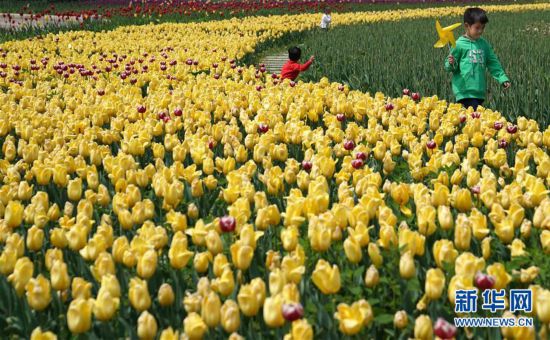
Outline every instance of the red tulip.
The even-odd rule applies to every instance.
[[[339,85],[338,88],[339,91],[343,91],[344,89],[344,85]]]
[[[466,122],[467,118],[467,116],[463,114],[459,117],[461,123],[462,123]]]
[[[311,170],[312,166],[312,162],[304,160],[301,164],[303,169],[307,172],[309,172]]]
[[[415,92],[414,94],[413,92],[411,98],[415,101],[421,100],[420,99],[421,97],[419,93]]]
[[[406,89],[403,89],[402,93],[404,94],[402,95],[409,96],[411,92],[410,91],[408,88],[404,88]]]
[[[513,134],[515,134],[517,132],[518,128],[516,125],[508,125],[506,129],[508,133]]]
[[[220,229],[224,232],[232,232],[235,230],[236,226],[236,221],[234,217],[230,216],[224,216],[220,218],[219,223]]]
[[[494,126],[493,126],[495,130],[501,130],[503,127],[503,123],[499,121],[495,121],[497,122],[494,122]]]
[[[503,149],[507,147],[508,146],[508,142],[506,140],[502,139],[501,139],[498,144],[499,148],[503,148]]]
[[[269,126],[263,123],[260,123],[258,126],[258,131],[261,133],[265,133],[269,130]]]
[[[354,141],[350,140],[348,140],[344,142],[344,146],[345,150],[348,150],[349,151],[355,148],[355,144]]]
[[[457,330],[455,326],[448,322],[444,319],[440,317],[441,318],[438,318],[434,326],[434,334],[438,337],[442,339],[451,339],[455,337],[457,332]]]
[[[494,277],[490,275],[479,272],[477,272],[474,279],[475,286],[482,290],[491,289],[494,287],[495,281]]]
[[[341,113],[340,113],[336,115],[337,120],[341,122],[345,120],[345,115]]]
[[[291,322],[302,318],[304,314],[304,310],[302,305],[299,303],[293,303],[289,304],[283,304],[282,309],[283,316],[287,321],[291,321]]]
[[[174,111],[174,115],[177,117],[182,116],[183,112],[181,108],[176,108]]]
[[[427,142],[426,145],[428,149],[435,149],[437,145],[435,141],[431,140]]]
[[[355,158],[357,159],[366,160],[367,158],[367,154],[363,152],[358,152],[357,154],[356,152]]]
[[[391,111],[395,108],[394,107],[392,103],[389,103],[385,105],[386,112],[387,111]]]
[[[137,109],[138,113],[145,113],[146,111],[146,107],[142,105],[138,106]]]
[[[355,159],[353,160],[352,160],[351,164],[354,169],[361,169],[359,168],[363,167],[364,163],[362,159]]]
[[[479,112],[475,111],[471,113],[472,118],[473,118],[477,119],[481,117],[481,113]]]

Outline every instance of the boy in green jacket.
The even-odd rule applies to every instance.
[[[511,84],[491,46],[486,40],[481,37],[488,19],[485,11],[480,8],[467,8],[464,15],[465,34],[456,40],[456,47],[452,49],[451,53],[445,63],[445,69],[453,74],[452,79],[452,86],[457,102],[461,103],[465,108],[472,107],[476,111],[479,104],[480,106],[485,99],[486,89],[486,82],[485,69],[487,68],[491,74],[505,89],[509,88]]]

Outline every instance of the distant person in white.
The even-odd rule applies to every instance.
[[[329,26],[330,28],[331,20],[331,16],[329,10],[325,10],[323,16],[322,16],[320,25],[321,29],[328,30]]]

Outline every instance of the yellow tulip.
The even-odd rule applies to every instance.
[[[550,291],[545,289],[539,289],[537,292],[535,301],[534,303],[537,316],[541,322],[546,324],[550,323]]]
[[[458,189],[455,193],[453,206],[461,212],[466,212],[472,209],[472,202],[470,190],[462,188],[463,189]]]
[[[341,285],[340,278],[340,274],[338,266],[334,265],[331,268],[329,263],[322,259],[320,259],[317,263],[315,268],[312,274],[312,280],[318,289],[324,294],[333,294],[337,293],[340,289]]]
[[[156,251],[152,249],[150,249],[143,254],[138,260],[137,267],[137,273],[141,278],[148,279],[152,277],[156,270],[158,258]]]
[[[255,290],[253,286],[249,284],[250,285],[243,285],[240,289],[237,298],[240,310],[242,311],[245,316],[252,317],[258,313],[259,309],[262,305],[262,301],[259,301],[258,297]]]
[[[167,327],[169,328],[163,330],[160,335],[159,338],[159,340],[178,340],[179,338],[179,333],[178,331],[174,331],[171,327]]]
[[[3,275],[8,275],[12,273],[14,269],[17,259],[17,251],[11,247],[5,247],[1,254],[0,255],[0,273]]]
[[[240,270],[246,270],[250,266],[252,259],[254,255],[254,249],[251,247],[242,243],[242,241],[238,241],[232,244],[230,248],[231,256],[233,264]]]
[[[511,276],[507,273],[505,268],[503,264],[499,263],[495,263],[487,267],[487,273],[492,276],[494,277],[495,281],[494,287],[493,288],[498,290],[505,289],[511,281]]]
[[[337,311],[333,317],[339,321],[339,330],[343,333],[347,335],[354,335],[358,333],[363,329],[365,321],[364,316],[358,303],[355,303],[350,306],[344,303],[340,303],[337,307]]]
[[[399,264],[399,268],[400,276],[405,279],[409,279],[413,277],[416,273],[416,269],[414,261],[413,254],[409,251],[408,251],[401,255]]]
[[[407,313],[403,310],[396,312],[394,316],[394,326],[399,329],[402,329],[406,327],[408,323],[408,317]]]
[[[429,316],[425,315],[421,315],[415,320],[415,324],[414,331],[415,339],[422,339],[424,340],[429,339],[429,340],[433,339],[433,329],[432,322]]]
[[[15,263],[13,271],[8,277],[8,281],[11,282],[18,296],[22,296],[25,291],[28,282],[32,279],[34,268],[33,262],[27,257],[23,257],[18,259]]]
[[[68,289],[70,285],[70,278],[68,274],[67,265],[61,260],[55,260],[52,266],[50,275],[51,279],[51,285],[54,290],[62,291]]]
[[[313,329],[306,319],[301,319],[293,322],[291,328],[290,334],[291,336],[291,340],[299,340],[297,339],[304,340],[312,340],[313,338]]]
[[[24,209],[22,204],[17,201],[10,201],[5,208],[4,219],[7,224],[8,228],[15,228],[21,225],[23,218],[23,213]]]
[[[377,269],[374,265],[371,265],[366,272],[365,277],[365,283],[368,288],[372,288],[376,286],[379,282],[379,273]]]
[[[91,294],[92,284],[88,282],[82,278],[78,277],[74,277],[71,286],[72,298],[75,299],[82,298],[86,300],[90,298]]]
[[[265,322],[269,327],[274,328],[283,326],[285,322],[282,312],[282,307],[284,302],[282,294],[277,294],[277,295],[266,298],[263,308],[263,317]]]
[[[174,301],[175,297],[174,292],[171,285],[167,283],[163,283],[159,289],[158,294],[158,299],[159,303],[162,307],[166,307],[172,305]]]
[[[103,321],[107,321],[111,320],[118,309],[120,301],[119,297],[113,296],[109,290],[104,288],[102,285],[94,302],[93,309],[93,313],[96,319]]]
[[[154,316],[147,311],[143,311],[140,315],[137,321],[138,325],[137,326],[137,334],[140,339],[155,339],[158,328],[157,323]]]
[[[214,255],[221,253],[223,249],[223,244],[220,236],[216,231],[212,230],[210,230],[207,234],[205,238],[206,244],[208,251]]]
[[[91,299],[77,298],[70,303],[67,314],[67,323],[70,331],[74,334],[80,334],[86,332],[91,328],[92,318],[92,314],[93,300]]]
[[[455,260],[458,255],[458,251],[454,247],[453,243],[451,241],[443,239],[444,240],[439,240],[434,243],[433,249],[433,253],[434,259],[439,268],[443,268],[444,263],[454,264]]]
[[[44,238],[44,231],[36,226],[32,226],[28,231],[26,238],[26,241],[27,249],[34,251],[39,251],[42,247],[43,242]]]
[[[434,189],[431,198],[431,203],[435,206],[439,207],[440,206],[446,206],[448,203],[449,192],[449,188],[445,185],[441,183],[438,182],[434,184]]]
[[[204,298],[202,302],[201,313],[201,317],[205,323],[209,327],[216,327],[220,323],[221,313],[221,301],[218,295],[214,291],[210,291]]]
[[[187,239],[186,235],[179,231],[174,234],[170,248],[168,254],[171,266],[176,269],[180,269],[184,268],[192,257],[195,254],[187,249]]]
[[[28,303],[31,308],[37,311],[42,311],[50,304],[51,300],[51,291],[50,282],[45,277],[40,274],[38,277],[30,279],[25,287],[27,300]]]
[[[57,340],[57,336],[52,332],[51,331],[43,332],[42,331],[40,327],[36,327],[31,334],[30,339],[31,340]]]
[[[426,206],[421,206],[417,207],[417,219],[419,232],[424,235],[429,236],[433,234],[436,230],[435,217],[436,219],[436,210],[433,206],[429,205],[424,205]]]
[[[185,298],[184,296],[183,304],[185,309],[187,313],[191,313],[194,312],[199,313],[201,308],[202,302],[202,297],[198,292],[196,293],[190,294],[187,292]]]
[[[206,252],[199,253],[195,255],[194,260],[194,267],[196,271],[200,273],[204,273],[208,270],[211,257],[212,256],[210,252],[206,251]]]
[[[546,254],[550,254],[550,230],[544,230],[540,235],[540,240],[542,247],[542,248],[545,253]]]
[[[82,195],[82,182],[81,178],[77,178],[72,180],[71,179],[68,183],[67,188],[67,193],[69,200],[74,201],[79,201]]]
[[[361,261],[362,257],[362,251],[360,245],[356,239],[351,237],[348,237],[344,242],[344,249],[346,256],[351,263],[358,263]]]
[[[184,320],[184,331],[187,336],[192,340],[197,340],[202,339],[208,328],[208,327],[197,313],[194,312],[187,315],[187,316]]]
[[[293,251],[298,243],[299,232],[297,227],[293,226],[288,226],[290,227],[283,228],[281,231],[281,242],[282,240],[283,248],[287,251]]]
[[[239,305],[233,300],[229,299],[225,301],[225,302],[221,308],[221,324],[223,328],[227,333],[231,333],[235,332],[239,329],[240,325],[240,320]]]
[[[147,285],[147,281],[137,278],[132,278],[130,281],[130,285],[129,290],[128,297],[133,308],[140,312],[146,310],[150,307],[151,303],[151,299],[148,290]]]
[[[470,248],[471,236],[472,231],[471,230],[471,224],[468,218],[464,214],[460,214],[457,218],[457,222],[455,227],[454,240],[455,245],[458,250],[467,250]]]
[[[528,254],[525,250],[525,244],[519,239],[514,239],[514,240],[511,245],[508,245],[509,250],[510,248],[511,253],[511,257],[524,256]]]
[[[438,268],[432,268],[427,271],[426,275],[425,288],[425,293],[427,297],[431,300],[436,300],[440,298],[443,292],[445,285],[445,276],[442,270]]]
[[[378,268],[382,265],[383,261],[383,258],[380,252],[380,250],[378,246],[374,243],[369,243],[368,248],[368,253],[371,260],[374,265]]]

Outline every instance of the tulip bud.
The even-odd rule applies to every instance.
[[[201,313],[201,317],[204,321],[207,326],[212,328],[217,326],[220,322],[221,315],[220,314],[221,306],[221,302],[218,294],[211,290],[204,298],[202,302]]]
[[[233,300],[229,299],[225,301],[225,302],[221,308],[221,323],[224,330],[228,333],[232,333],[238,330],[240,326],[240,320],[239,305]]]
[[[137,321],[138,322],[137,329],[137,334],[140,339],[146,339],[144,340],[155,339],[157,331],[158,328],[157,323],[153,315],[146,311],[143,311],[139,317]]]
[[[263,309],[263,314],[264,320],[269,327],[274,328],[283,326],[285,321],[282,312],[283,302],[283,298],[281,294],[276,295],[268,298],[265,301]]]
[[[399,329],[403,329],[407,326],[408,322],[408,317],[407,313],[403,310],[396,312],[396,314],[394,316],[394,326]]]
[[[378,268],[382,265],[383,262],[383,258],[378,247],[375,243],[369,243],[368,248],[368,253],[371,260],[374,265]]]
[[[150,307],[151,303],[151,299],[148,290],[147,285],[147,281],[136,278],[132,278],[130,281],[130,286],[128,295],[131,306],[139,312],[146,310]]]
[[[374,265],[371,265],[366,272],[365,277],[365,283],[368,288],[372,288],[376,286],[379,282],[379,273],[377,269]]]
[[[197,340],[202,339],[208,328],[207,326],[198,314],[194,312],[188,314],[184,321],[184,331],[187,336],[192,340]]]
[[[421,315],[416,319],[415,324],[414,331],[415,339],[430,340],[434,339],[433,338],[433,333],[432,322],[429,316],[425,315]]]
[[[66,262],[65,264],[62,260],[56,260],[53,264],[51,270],[50,277],[51,275],[51,284],[52,288],[56,290],[61,291],[68,289],[70,285],[70,278],[68,274]]]
[[[69,308],[67,314],[67,323],[70,331],[74,334],[80,334],[86,332],[91,328],[92,318],[92,314],[93,300],[91,299],[77,298],[70,303]]]
[[[32,226],[28,231],[26,239],[27,247],[29,250],[36,251],[40,250],[42,247],[43,242],[44,238],[44,231],[35,226]]]
[[[402,255],[401,256],[399,266],[399,268],[400,276],[405,279],[409,279],[413,277],[416,273],[416,270],[413,256],[411,252],[409,250]]]
[[[434,326],[434,332],[436,336],[442,339],[451,339],[455,337],[457,332],[457,331],[456,327],[448,322],[444,319],[440,317],[441,318],[438,318]]]
[[[110,321],[118,309],[120,301],[119,297],[114,297],[108,289],[104,289],[103,284],[99,291],[93,307],[93,313],[96,319],[103,321]]]
[[[158,297],[159,303],[162,307],[166,307],[172,305],[174,301],[175,297],[174,292],[171,285],[167,283],[163,283],[159,289],[158,293]]]
[[[32,333],[31,332],[30,340],[57,340],[57,336],[53,333],[49,331],[43,333],[40,327],[38,327],[34,329]]]
[[[156,251],[151,249],[145,252],[138,260],[137,267],[137,271],[138,275],[142,278],[147,279],[151,278],[155,272],[157,267],[158,257]]]
[[[362,258],[362,250],[359,244],[355,238],[349,237],[344,241],[344,249],[346,256],[350,262],[355,264],[360,262]]]

